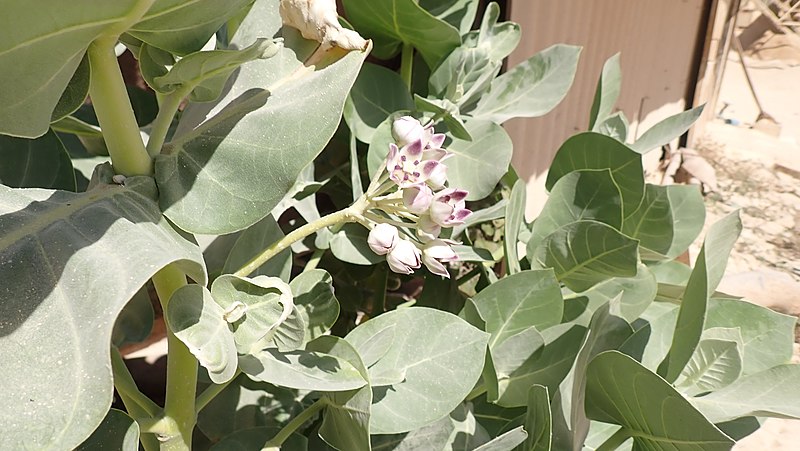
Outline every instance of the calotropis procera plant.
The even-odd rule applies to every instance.
[[[548,200],[532,223],[524,220],[525,186],[509,165],[513,146],[501,124],[511,118],[546,115],[565,95],[575,74],[579,47],[553,46],[500,74],[504,59],[520,41],[519,25],[500,21],[500,6],[471,0],[343,0],[348,25],[338,19],[333,0],[122,0],[111,2],[42,0],[33,9],[25,2],[3,2],[0,26],[0,217],[0,449],[267,449],[575,450],[590,449],[723,450],[758,428],[764,416],[800,417],[800,366],[789,364],[795,320],[715,290],[741,226],[735,212],[710,227],[692,268],[678,261],[701,231],[705,217],[702,196],[694,187],[646,184],[641,156],[684,133],[700,113],[699,107],[667,119],[639,136],[629,136],[626,118],[613,110],[620,89],[619,56],[611,57],[603,69],[586,131],[567,140],[558,150],[547,177]],[[149,373],[129,372],[123,356],[129,344],[146,340],[155,321],[154,304],[163,312],[168,350],[164,396],[139,390]],[[122,77],[116,54],[128,51],[139,62]]]

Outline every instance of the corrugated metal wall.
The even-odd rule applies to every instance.
[[[545,172],[558,146],[572,134],[586,129],[595,88],[604,60],[620,51],[623,76],[622,94],[617,105],[631,121],[631,132],[640,134],[657,121],[686,109],[686,99],[692,97],[696,80],[699,51],[705,38],[706,17],[711,0],[514,0],[509,2],[510,19],[521,24],[523,32],[522,42],[509,59],[509,68],[552,44],[566,43],[584,46],[575,82],[569,94],[556,109],[544,117],[531,119],[515,119],[505,124],[515,143],[514,167],[529,184],[528,215],[537,214],[546,196],[543,187]]]

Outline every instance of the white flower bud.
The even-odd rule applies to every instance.
[[[397,228],[392,225],[384,223],[379,223],[371,230],[368,236],[367,243],[372,251],[379,255],[385,255],[394,249],[400,239],[399,237]]]
[[[409,211],[416,214],[421,214],[427,211],[431,204],[433,197],[433,192],[427,185],[417,185],[403,189],[403,200],[404,204]]]
[[[394,248],[387,256],[387,262],[391,270],[396,273],[403,274],[409,274],[413,273],[413,269],[418,269],[421,265],[421,252],[413,242],[401,238]]]
[[[415,141],[421,141],[426,137],[426,132],[421,123],[416,119],[410,116],[402,116],[394,121],[392,127],[392,134],[399,147],[402,147]]]
[[[417,231],[416,229],[417,237],[424,243],[436,239],[441,232],[441,226],[433,221],[429,215],[422,215],[417,222]]]
[[[442,262],[456,261],[457,257],[451,246],[454,242],[450,240],[435,239],[425,244],[422,253],[422,261],[430,272],[448,278],[451,276]]]

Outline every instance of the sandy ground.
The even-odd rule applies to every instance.
[[[721,291],[746,297],[754,302],[788,314],[800,316],[800,198],[800,85],[800,66],[794,61],[745,59],[757,93],[766,111],[780,123],[780,132],[775,136],[749,128],[756,121],[759,112],[747,86],[738,58],[733,54],[729,60],[722,86],[718,111],[727,103],[721,119],[707,126],[705,136],[694,145],[699,152],[716,170],[718,191],[707,196],[707,225],[734,209],[740,209],[744,230],[731,256],[726,276],[720,286]],[[760,430],[738,443],[734,449],[738,451],[800,451],[800,420],[768,419]],[[795,363],[800,362],[800,345],[795,344]],[[693,258],[699,250],[699,243],[694,247]]]

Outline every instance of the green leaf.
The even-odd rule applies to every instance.
[[[140,432],[138,423],[131,418],[126,413],[116,409],[111,409],[98,427],[87,440],[80,444],[75,451],[103,451],[111,449],[122,451],[137,451],[139,448],[139,438]]]
[[[312,340],[325,334],[334,324],[338,318],[340,309],[339,304],[334,294],[332,283],[332,277],[326,271],[318,269],[304,271],[292,280],[290,284],[291,290],[294,296],[294,301],[297,312],[302,318],[306,326],[306,340]]]
[[[504,278],[486,288],[473,297],[473,302],[480,316],[486,324],[485,330],[490,333],[489,348],[498,345],[531,327],[543,330],[560,323],[563,312],[563,302],[559,285],[551,269],[534,271],[528,270]]]
[[[98,138],[102,139],[102,131],[98,126],[87,123],[73,116],[66,116],[51,124],[51,129],[56,132],[61,133],[68,133],[76,135],[80,137]],[[103,150],[107,155],[107,148]],[[103,147],[105,148],[105,143],[103,143]]]
[[[474,451],[510,451],[514,449],[519,445],[520,445],[527,439],[528,435],[521,425],[519,427],[507,432],[500,436],[474,449]]]
[[[515,274],[521,271],[517,249],[518,239],[520,228],[524,222],[524,217],[526,202],[526,187],[523,181],[519,180],[513,185],[506,211],[506,216],[504,232],[504,240],[506,257],[508,264],[508,274]]]
[[[620,65],[620,53],[616,53],[605,62],[599,79],[590,113],[589,130],[598,131],[599,127],[610,115],[613,108],[616,103],[620,93],[622,81]],[[619,141],[624,141],[624,137]]]
[[[604,223],[618,230],[622,225],[622,210],[620,190],[613,178],[610,169],[585,169],[571,172],[558,179],[553,186],[547,201],[539,215],[533,223],[532,235],[527,244],[529,256],[540,242],[546,237],[561,227],[579,220],[592,220]]]
[[[261,449],[264,444],[280,432],[280,429],[275,427],[250,427],[252,428],[240,429],[226,436],[216,443],[209,449],[212,451],[251,451],[255,449]],[[280,447],[280,451],[308,451],[308,440],[306,437],[296,433],[292,433]]]
[[[574,78],[581,48],[576,46],[557,44],[533,56],[492,81],[490,91],[481,98],[474,110],[468,113],[477,119],[489,120],[498,124],[515,117],[537,117],[548,113],[563,99],[570,87]]]
[[[224,274],[215,279],[211,287],[211,294],[224,313],[221,318],[232,328],[233,336],[237,351],[241,354],[254,353],[268,346],[277,348],[281,351],[290,351],[302,347],[305,342],[305,332],[306,326],[301,315],[295,313],[291,288],[279,278],[264,276],[257,276],[251,279],[228,274]]]
[[[624,144],[627,140],[629,125],[628,120],[622,112],[617,112],[604,120],[596,124],[593,131],[613,138]]]
[[[357,389],[366,385],[367,381],[361,376],[359,370],[342,358],[318,352],[299,350],[283,353],[279,352],[275,349],[264,349],[259,352],[239,357],[239,368],[253,380],[267,382],[279,386],[304,390],[329,391],[345,391]]]
[[[616,351],[609,351],[600,354],[588,364],[586,376],[586,414],[591,419],[623,426],[626,434],[633,436],[635,449],[666,450],[702,450],[706,451],[729,450],[734,442],[712,424],[667,382],[631,358]]]
[[[743,342],[743,374],[747,375],[756,373],[790,361],[793,350],[793,336],[796,320],[794,316],[781,314],[749,302],[730,299],[713,299],[709,299],[706,323],[707,328],[718,327],[739,328]]]
[[[372,390],[368,384],[356,390],[327,393],[323,395],[328,401],[323,417],[323,421],[319,433],[325,442],[339,450],[370,451],[370,433],[369,429],[370,413],[370,408],[372,401]],[[369,380],[368,372],[357,351],[346,340],[332,336],[322,336],[309,343],[306,349],[310,351],[317,351],[343,359],[349,363],[358,370],[362,378]]]
[[[447,99],[424,98],[415,93],[414,100],[416,108],[421,111],[434,113],[435,116],[439,116],[453,138],[469,141],[473,139],[461,118],[461,114],[457,105]]]
[[[76,187],[75,175],[69,154],[56,133],[51,130],[41,137],[34,139],[17,138],[9,136],[0,135],[0,183],[15,188],[48,188],[75,191]]]
[[[38,448],[70,449],[81,443],[100,423],[111,405],[113,389],[109,350],[114,321],[129,299],[162,267],[174,262],[194,280],[204,284],[206,278],[199,249],[176,232],[163,218],[154,202],[133,189],[152,180],[140,177],[130,177],[125,186],[101,183],[85,194],[35,189],[11,189],[0,185],[0,221],[3,232],[0,242],[0,278],[5,286],[0,293],[0,355],[6,356],[0,370],[0,379],[14,390],[0,390],[0,424],[18,425],[3,432],[3,445],[11,449]]]
[[[479,3],[477,0],[420,0],[419,5],[434,16],[448,23],[459,30],[462,35],[469,32],[475,19]]]
[[[644,195],[645,186],[641,156],[620,142],[607,136],[592,132],[585,132],[573,136],[563,143],[557,152],[550,167],[546,181],[547,190],[552,190],[555,184],[560,178],[573,171],[584,169],[610,169],[613,177],[619,188],[623,199],[623,217],[629,216],[640,204]]]
[[[143,342],[150,335],[154,321],[154,311],[148,291],[148,285],[144,285],[125,306],[119,314],[115,322],[112,334],[112,343],[114,346],[121,347],[126,344]]]
[[[523,447],[524,451],[550,451],[552,439],[552,424],[549,393],[546,387],[539,385],[533,385],[528,392],[528,400],[527,404],[528,408],[525,421],[525,429],[528,435]]]
[[[226,311],[212,298],[212,294],[204,287],[197,285],[186,285],[177,290],[171,297],[164,315],[166,322],[177,338],[183,342],[203,367],[208,370],[209,376],[214,383],[219,384],[225,383],[235,376],[237,368],[237,350],[233,334],[229,328],[229,324],[225,319]]]
[[[621,231],[630,237],[638,239],[642,248],[642,258],[649,260],[674,259],[688,248],[702,230],[705,218],[705,208],[701,191],[697,186],[677,185],[662,186],[646,184],[645,195],[639,207],[626,218]]]
[[[687,395],[695,395],[720,389],[732,383],[742,375],[742,352],[743,348],[741,331],[737,328],[711,328],[705,330],[694,353],[674,385]]]
[[[373,388],[372,416],[370,422],[371,432],[377,434],[406,432],[432,423],[449,412],[465,398],[479,378],[483,363],[488,335],[470,325],[456,316],[442,311],[420,307],[413,307],[385,313],[362,324],[348,334],[346,338],[363,356],[365,348],[374,347],[373,338],[378,331],[394,326],[394,339],[388,351],[372,365],[365,359],[370,376],[390,372],[405,373],[405,380],[389,386]]]
[[[366,143],[370,143],[377,127],[395,112],[414,109],[414,102],[403,80],[396,72],[371,63],[364,63],[345,103],[344,110],[344,118],[358,140]]]
[[[459,45],[461,40],[458,30],[448,23],[435,17],[412,0],[389,0],[377,2],[369,0],[343,0],[347,18],[364,37],[375,41],[374,56],[381,59],[390,59],[402,44],[411,45],[419,52],[429,67],[433,68],[443,58]]]
[[[480,248],[471,246],[459,245],[452,245],[451,248],[455,253],[457,257],[456,261],[485,262],[494,262],[495,260],[490,251],[484,248]]]
[[[128,34],[155,47],[180,55],[185,55],[200,50],[228,19],[235,15],[254,0],[233,0],[225,2],[219,2],[215,0],[197,0],[190,2],[179,0],[158,0],[147,12],[141,20],[128,30]]]
[[[266,216],[291,188],[300,173],[322,150],[338,126],[345,98],[366,55],[361,52],[350,52],[332,64],[304,67],[303,62],[311,51],[308,44],[284,30],[285,45],[273,58],[253,61],[241,67],[229,91],[214,105],[190,105],[183,115],[174,139],[156,159],[155,170],[160,192],[160,203],[165,215],[183,229],[195,233],[223,234],[246,228]],[[234,36],[233,47],[252,43],[243,41],[250,32],[272,37],[277,31],[273,18],[277,16],[278,3],[264,2],[255,5]],[[213,117],[195,128],[205,118],[210,107]]]
[[[24,3],[12,2],[4,4],[0,27],[5,32],[0,44],[0,67],[4,68],[0,76],[0,85],[14,88],[0,91],[0,133],[22,137],[34,138],[46,133],[55,108],[72,79],[90,43],[125,18],[136,7],[137,2],[132,0],[98,3],[93,0],[78,0],[67,5],[58,0],[44,0],[37,3],[35,9]]]
[[[488,50],[490,59],[496,61],[501,61],[508,56],[517,46],[521,37],[521,30],[518,24],[510,21],[499,23],[497,22],[501,12],[499,5],[495,2],[491,2],[486,7],[479,29],[465,34],[463,38],[464,44],[469,47],[482,48]]]
[[[702,105],[695,108],[676,114],[661,121],[649,129],[631,145],[632,149],[642,154],[666,144],[684,134],[701,115],[705,105]]]
[[[359,224],[345,224],[339,231],[334,234],[330,241],[330,247],[331,251],[336,258],[345,262],[360,265],[371,265],[385,261],[385,256],[381,256],[374,253],[369,247],[367,243],[368,232],[365,227]]]
[[[613,314],[619,316],[629,322],[635,321],[655,299],[657,291],[657,282],[648,267],[640,263],[637,267],[636,275],[632,277],[614,277],[598,284],[579,295],[588,297],[591,311],[606,302],[611,302],[611,310]]]
[[[243,231],[236,240],[227,257],[222,270],[223,273],[232,273],[237,271],[269,246],[283,238],[284,234],[272,215],[269,215]],[[251,276],[263,275],[279,277],[286,282],[290,279],[292,264],[292,249],[286,249],[273,257],[253,272]]]
[[[278,53],[278,48],[272,41],[265,39],[258,39],[254,44],[240,50],[223,50],[201,51],[192,53],[177,61],[168,73],[152,78],[152,87],[157,91],[163,94],[168,94],[180,89],[192,88],[188,97],[190,101],[199,102],[208,102],[216,100],[222,92],[225,84],[232,73],[243,64],[253,60],[270,58]]]
[[[692,403],[710,420],[716,423],[752,415],[761,417],[800,418],[800,395],[797,388],[800,383],[800,365],[793,364],[775,366],[767,370],[742,377],[732,384],[702,397],[691,399]]]
[[[84,56],[75,71],[69,83],[62,94],[51,115],[50,121],[55,122],[71,114],[83,105],[88,95],[90,80],[90,66],[88,57]]]
[[[680,308],[670,351],[659,366],[657,373],[672,383],[680,374],[692,355],[700,339],[704,326],[708,299],[722,278],[728,257],[741,230],[742,225],[737,211],[716,222],[709,230],[686,287]]]
[[[488,121],[471,120],[466,122],[465,127],[474,140],[470,141],[455,139],[445,148],[454,154],[446,162],[449,186],[465,189],[469,192],[467,200],[477,200],[482,199],[489,195],[506,172],[511,161],[513,146],[511,139],[503,128],[496,124]]]
[[[528,257],[533,267],[554,269],[557,279],[576,292],[585,291],[597,284],[613,277],[633,277],[637,274],[638,254],[638,242],[627,237],[608,225],[599,222],[581,220],[562,227],[546,237],[533,251]]]
[[[477,421],[475,417],[468,406],[460,403],[449,415],[424,427],[405,433],[398,434],[372,435],[372,446],[374,451],[415,451],[420,449],[435,451],[466,451],[471,450],[489,440],[488,434]]]
[[[169,71],[168,67],[175,65],[176,59],[171,53],[142,42],[137,53],[137,59],[139,62],[139,69],[142,77],[150,88],[156,90],[156,78],[165,76]]]

